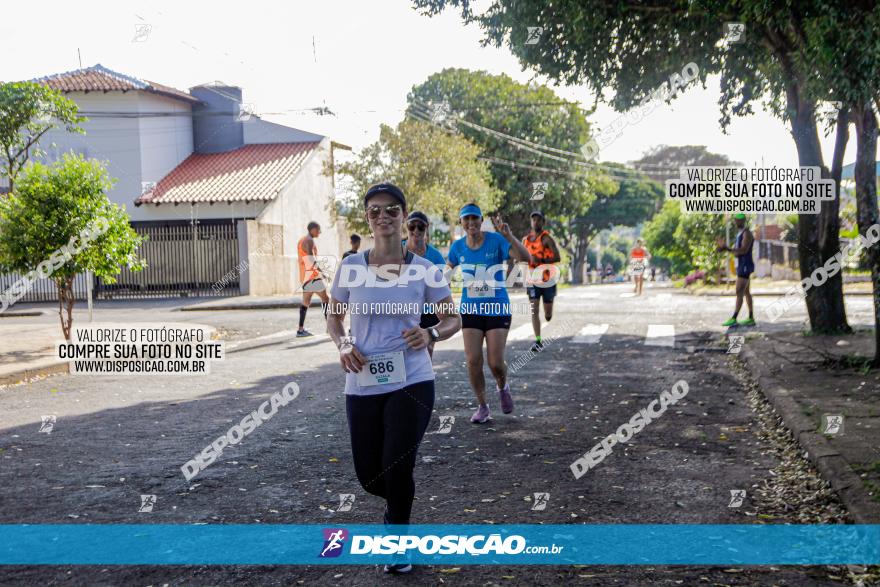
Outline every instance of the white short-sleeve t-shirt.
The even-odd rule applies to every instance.
[[[355,373],[346,374],[345,393],[351,395],[376,395],[398,390],[413,384],[435,379],[432,364],[428,349],[414,350],[403,340],[402,332],[418,326],[426,304],[434,304],[451,295],[448,283],[440,270],[432,262],[412,254],[409,264],[401,266],[400,277],[394,280],[385,280],[378,276],[374,269],[368,269],[364,252],[344,258],[337,270],[330,293],[336,302],[346,304],[350,320],[350,334],[355,340],[354,346],[365,356],[404,351],[406,378],[403,382],[361,386]]]

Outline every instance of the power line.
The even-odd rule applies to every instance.
[[[499,137],[518,148],[527,150],[548,158],[567,163],[589,168],[608,169],[618,172],[627,168],[580,161],[582,154],[559,149],[524,139],[467,121],[462,118],[455,118],[456,122],[473,129]],[[431,114],[422,103],[413,103],[414,110],[427,117]],[[562,154],[575,160],[563,159],[545,151]]]
[[[624,171],[628,171],[626,167],[603,166],[596,165],[600,172],[617,180],[626,181],[638,181],[642,178],[623,175],[619,174]],[[512,165],[535,170],[547,171],[552,173],[563,174],[573,177],[584,177],[574,172],[537,166],[518,161],[514,161],[498,158],[494,158],[499,161],[503,161]],[[569,164],[573,163],[587,169],[595,170],[576,161],[571,161],[548,153],[544,153],[536,149],[523,145],[514,144],[515,147],[527,150],[549,158]],[[412,116],[417,119],[443,129],[449,132],[455,132],[444,125],[438,124],[424,115],[420,109],[416,108],[412,110]],[[503,135],[500,131],[495,131],[479,125],[472,125],[478,128]],[[493,158],[484,157],[483,160],[489,160]],[[511,135],[504,135],[508,137]]]
[[[581,173],[543,167],[515,160],[511,160],[493,156],[479,156],[477,159],[500,165],[504,165],[513,169],[522,168],[561,175],[566,175],[573,178],[583,179],[585,176]],[[623,176],[615,176],[611,174],[603,174],[618,181],[638,181],[642,178]]]

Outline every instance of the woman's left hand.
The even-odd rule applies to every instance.
[[[493,224],[502,236],[506,237],[510,237],[511,233],[509,225],[502,220],[502,219],[499,213],[493,217]]]
[[[430,342],[430,335],[427,330],[417,327],[413,327],[413,328],[403,331],[402,335],[407,344],[414,350],[419,350],[427,347]]]

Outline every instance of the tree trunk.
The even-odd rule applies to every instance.
[[[574,245],[574,253],[572,259],[572,285],[583,285],[583,271],[586,260],[590,234],[587,226],[583,223],[578,223],[576,227],[576,241]]]
[[[820,201],[820,214],[800,214],[798,225],[798,250],[801,279],[810,279],[814,270],[824,265],[825,261],[839,252],[839,198],[832,201]],[[787,92],[788,109],[791,114],[792,134],[798,153],[800,167],[819,167],[823,178],[830,178],[830,174],[824,163],[815,120],[814,103],[803,100],[798,87],[790,87]],[[816,333],[829,333],[852,332],[846,320],[842,286],[842,276],[839,271],[833,278],[829,277],[823,285],[808,289],[805,301],[812,331]]]
[[[867,230],[878,223],[877,177],[876,166],[878,127],[877,120],[870,103],[856,104],[853,110],[857,135],[857,149],[854,174],[856,186],[857,214],[859,234],[867,237]],[[866,254],[871,273],[872,289],[872,296],[874,307],[875,352],[873,362],[874,367],[880,366],[880,247],[876,244],[867,248]]]
[[[59,316],[63,335],[66,341],[70,341],[70,335],[72,328],[72,313],[75,302],[73,288],[73,281],[74,277],[69,277],[59,278],[55,280],[59,301]]]

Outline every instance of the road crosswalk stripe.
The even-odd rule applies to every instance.
[[[508,341],[517,341],[530,340],[534,335],[532,324],[529,322],[518,327],[510,331],[508,335]]]
[[[598,343],[602,336],[609,328],[609,324],[593,324],[591,323],[582,328],[577,335],[572,338],[572,343],[589,344],[594,344]]]
[[[663,346],[674,347],[675,341],[675,332],[674,325],[668,324],[650,324],[645,339],[644,344],[648,346]]]

